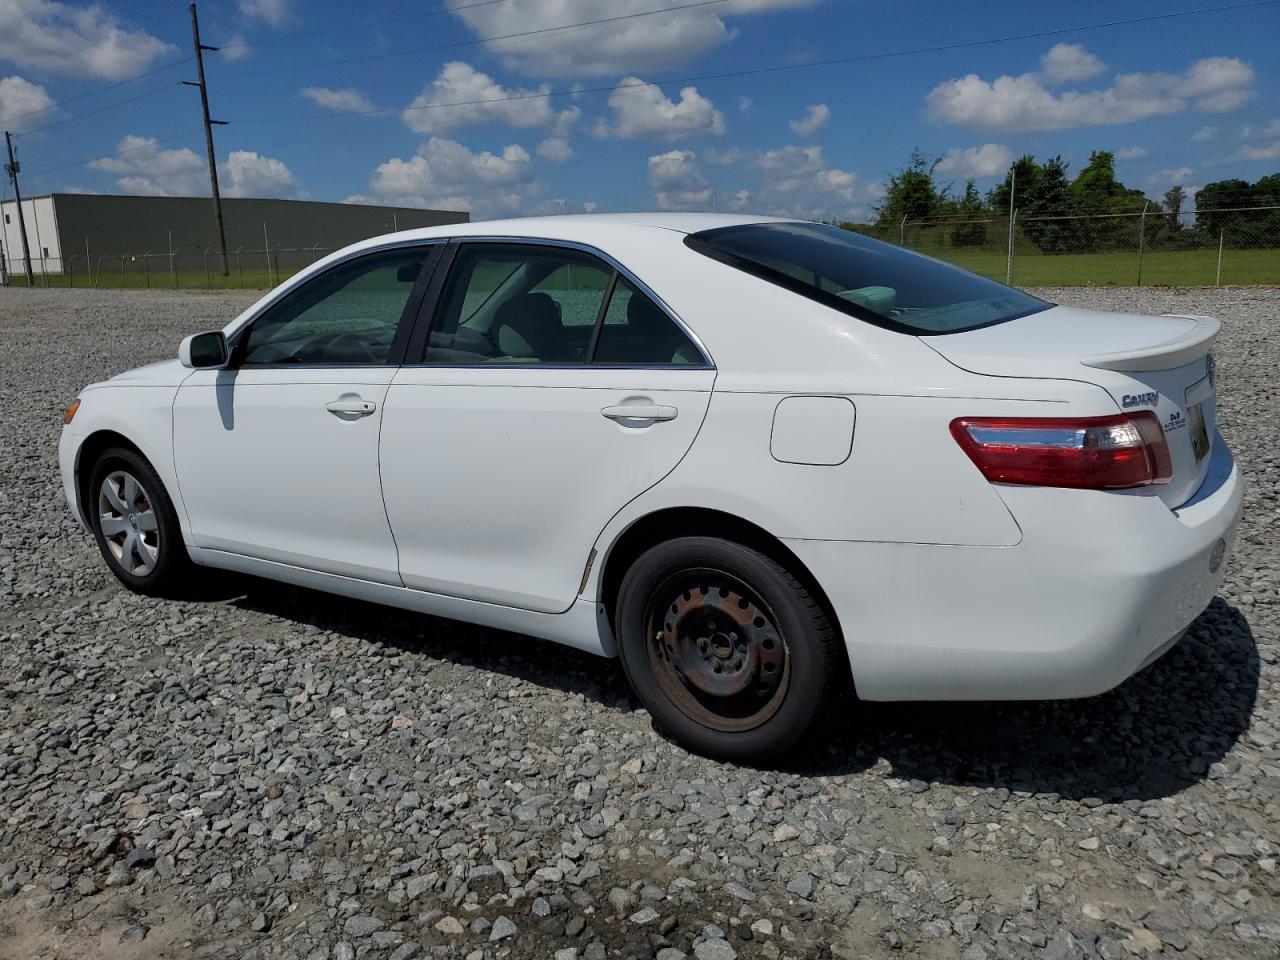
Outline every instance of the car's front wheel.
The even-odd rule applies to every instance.
[[[152,466],[139,453],[119,446],[105,451],[93,466],[83,505],[101,552],[113,574],[129,589],[143,594],[160,595],[175,592],[185,585],[190,566],[175,509],[159,477]]]
[[[743,545],[709,537],[687,537],[664,542],[646,551],[631,566],[621,583],[615,615],[621,659],[629,682],[659,728],[694,751],[726,760],[760,759],[776,755],[800,741],[823,713],[844,669],[838,639],[822,607],[800,581],[774,560]]]

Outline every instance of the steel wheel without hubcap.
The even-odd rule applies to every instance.
[[[789,649],[772,613],[739,578],[718,570],[690,570],[665,579],[652,594],[645,617],[648,658],[656,679],[669,700],[690,719],[719,732],[742,732],[762,725],[778,711],[786,696],[790,673]]]
[[[103,479],[98,496],[98,517],[103,538],[115,559],[126,572],[139,577],[146,576],[154,570],[159,559],[161,546],[158,520],[149,493],[130,472],[119,470],[110,473]]]

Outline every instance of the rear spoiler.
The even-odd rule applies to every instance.
[[[1081,358],[1081,363],[1090,367],[1118,371],[1138,372],[1171,369],[1185,365],[1207,354],[1221,327],[1220,321],[1209,316],[1165,314],[1193,321],[1193,326],[1172,340],[1133,350]]]

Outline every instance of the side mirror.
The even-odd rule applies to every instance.
[[[209,368],[219,368],[225,366],[229,359],[229,351],[225,335],[220,330],[195,334],[186,337],[181,341],[178,352],[180,363],[185,367],[194,369]]]

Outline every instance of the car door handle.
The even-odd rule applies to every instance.
[[[367,416],[373,414],[376,410],[376,403],[373,401],[349,398],[343,398],[326,403],[325,408],[328,412],[341,416]]]
[[[602,416],[615,421],[626,420],[670,421],[676,419],[678,412],[677,408],[673,406],[639,403],[625,403],[606,407],[601,410]]]

